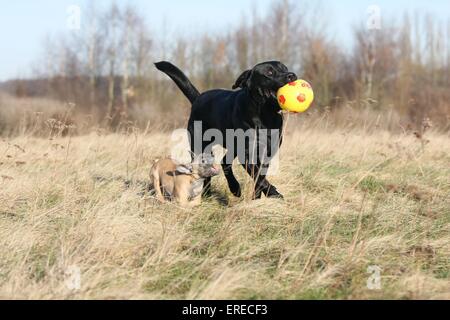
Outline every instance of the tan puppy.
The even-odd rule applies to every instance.
[[[178,164],[175,160],[168,158],[157,161],[151,168],[150,178],[153,183],[157,199],[164,203],[166,199],[175,200],[183,207],[193,207],[201,204],[201,196],[203,188],[204,179],[210,177],[217,175],[220,171],[220,166],[214,163],[214,159],[211,155],[201,154],[194,158],[192,162],[188,164]]]

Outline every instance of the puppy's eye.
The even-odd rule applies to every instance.
[[[273,70],[269,69],[266,73],[267,76],[273,76]]]

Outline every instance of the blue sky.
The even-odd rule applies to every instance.
[[[3,1],[0,8],[0,81],[10,78],[30,76],[30,66],[36,59],[40,52],[43,40],[47,34],[54,35],[67,32],[66,22],[68,5],[77,5],[86,8],[86,3],[91,0],[15,0],[13,1]],[[261,14],[266,12],[274,0],[125,0],[118,3],[126,2],[135,5],[144,16],[152,29],[160,34],[162,30],[170,30],[169,35],[179,32],[186,34],[193,34],[207,30],[218,32],[229,28],[235,23],[240,21],[245,13],[249,12],[254,5]],[[331,35],[347,46],[351,45],[350,41],[351,29],[354,24],[366,21],[366,11],[369,5],[378,5],[382,11],[382,17],[400,17],[405,10],[411,12],[427,12],[433,15],[438,20],[444,22],[450,18],[450,0],[323,0],[324,14],[328,24]],[[113,0],[94,0],[98,7],[108,6]],[[303,1],[299,5],[311,3],[316,0]],[[161,26],[166,25],[166,29]]]

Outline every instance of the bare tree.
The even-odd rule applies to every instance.
[[[85,28],[71,35],[47,40],[37,69],[37,76],[42,78],[48,95],[66,101],[74,101],[82,108],[105,118],[108,125],[114,126],[123,117],[132,116],[135,105],[151,109],[153,114],[160,112],[171,111],[172,105],[186,102],[178,91],[172,92],[172,85],[166,85],[166,78],[154,70],[152,61],[171,58],[202,90],[217,87],[230,87],[241,72],[264,60],[273,59],[281,60],[291,69],[312,83],[316,96],[316,106],[337,106],[338,97],[343,97],[348,101],[357,101],[370,108],[393,108],[400,114],[418,123],[425,116],[433,116],[435,121],[443,123],[450,111],[450,48],[450,21],[444,27],[430,17],[416,12],[413,22],[408,15],[398,21],[385,20],[382,30],[368,30],[361,25],[354,29],[354,47],[347,51],[337,41],[327,27],[326,12],[319,4],[301,1],[281,0],[274,1],[267,14],[258,13],[256,4],[248,16],[244,16],[237,26],[221,33],[207,32],[194,36],[179,33],[176,38],[166,22],[162,38],[153,38],[145,20],[135,7],[112,4],[106,11],[97,10],[92,0],[89,5]],[[27,95],[23,82],[16,92],[21,96]],[[184,117],[183,113],[177,112],[178,117]]]
[[[95,6],[93,1],[89,4],[88,17],[88,28],[87,43],[88,63],[87,67],[88,71],[89,82],[90,88],[90,100],[91,114],[97,107],[96,89],[97,83],[96,79],[99,75],[99,58],[101,38],[98,29],[98,18]]]
[[[119,44],[120,13],[119,9],[116,4],[113,4],[102,18],[102,24],[105,40],[106,38],[106,58],[108,65],[108,99],[106,117],[107,121],[112,120],[115,101],[115,86],[116,70],[120,53],[121,46]]]

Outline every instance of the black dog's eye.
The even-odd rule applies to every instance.
[[[274,74],[272,69],[269,69],[266,73],[267,76],[273,76],[273,74]]]

